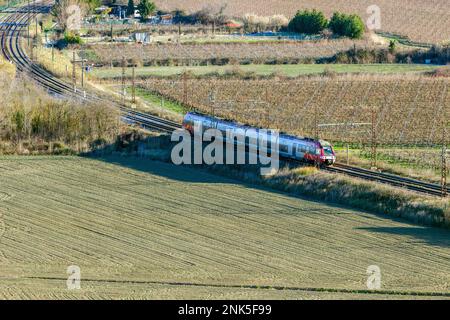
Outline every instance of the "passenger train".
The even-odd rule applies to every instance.
[[[325,141],[309,138],[301,137],[280,133],[279,138],[279,154],[280,158],[291,159],[329,166],[334,164],[336,160],[336,156],[331,144]],[[218,118],[194,112],[188,112],[183,120],[182,127],[194,135],[194,123],[201,123],[202,127],[202,134],[209,129],[216,129],[220,131],[225,138],[227,130],[243,130],[246,132],[251,129],[256,133],[258,139],[260,139],[261,129],[239,124],[236,122],[223,120]],[[235,138],[231,143],[236,144]],[[263,135],[267,137],[267,130]],[[247,148],[249,143],[246,139]]]

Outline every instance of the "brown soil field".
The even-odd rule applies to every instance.
[[[380,216],[322,204],[223,178],[196,170],[148,160],[117,157],[98,160],[75,157],[0,157],[1,190],[0,195],[0,298],[36,299],[75,298],[89,299],[110,298],[116,299],[139,298],[274,298],[278,299],[403,298],[415,293],[431,293],[434,298],[450,294],[450,246],[448,230],[422,227]],[[373,294],[366,292],[367,268],[371,265],[379,265],[382,275],[382,293]],[[72,264],[81,268],[81,290],[66,290],[67,268]]]

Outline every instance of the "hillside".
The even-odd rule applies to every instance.
[[[135,160],[128,158],[108,158],[103,160],[92,160],[75,157],[4,157],[0,158],[0,174],[3,180],[0,201],[0,298],[297,298],[402,298],[394,295],[373,295],[365,293],[368,265],[377,265],[382,269],[383,290],[395,290],[403,293],[426,292],[450,295],[449,239],[447,230],[420,227],[370,214],[321,204],[207,174],[200,171],[147,160]],[[66,270],[69,265],[78,265],[81,269],[81,291],[66,291]]]

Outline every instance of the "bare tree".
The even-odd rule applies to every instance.
[[[243,18],[245,28],[249,31],[252,32],[254,31],[259,32],[266,29],[270,25],[271,21],[270,17],[260,16],[259,16],[255,14],[245,14]]]
[[[87,4],[81,0],[60,0],[55,3],[52,9],[52,14],[56,19],[58,24],[63,31],[72,31],[77,32],[80,30],[82,21],[88,10]]]
[[[287,17],[283,15],[274,15],[270,17],[270,26],[276,31],[278,31],[283,27],[288,25],[289,21]]]
[[[214,7],[210,5],[204,6],[202,9],[195,13],[195,17],[200,23],[205,24],[210,24],[219,25],[225,23],[227,19],[227,17],[224,13],[227,7],[227,6],[226,2],[219,7]]]

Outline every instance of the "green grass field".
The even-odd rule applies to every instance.
[[[302,75],[310,75],[323,73],[326,69],[338,73],[380,73],[384,74],[405,73],[416,73],[420,72],[431,71],[438,67],[432,65],[402,64],[300,64],[298,65],[239,65],[237,68],[245,72],[253,72],[258,75],[269,75],[275,73],[290,77],[294,77]],[[203,66],[181,67],[173,66],[175,67],[140,67],[135,69],[136,76],[142,77],[149,76],[171,76],[180,74],[186,71],[191,72],[196,75],[203,75],[215,72],[222,74],[234,70],[237,67],[230,66]],[[94,69],[91,73],[92,77],[96,78],[105,79],[117,77],[121,77],[122,71],[118,66],[114,68],[104,68]],[[129,67],[126,75],[131,77],[131,70]]]
[[[181,114],[184,114],[186,111],[181,104],[165,99],[161,96],[152,93],[142,88],[137,87],[135,92],[137,97],[141,98],[145,103],[150,105]],[[132,92],[131,88],[127,88],[127,94],[131,96]]]
[[[450,295],[450,239],[448,230],[422,227],[374,215],[326,205],[208,174],[201,171],[148,160],[116,157],[97,160],[75,157],[36,157],[0,157],[0,298],[123,298],[272,298],[276,299],[293,298],[411,298],[412,293],[429,292]],[[368,265],[379,265],[382,273],[382,290],[397,291],[406,295],[374,294],[365,293]],[[81,269],[81,291],[66,290],[66,270],[69,265],[78,265]]]

